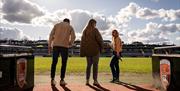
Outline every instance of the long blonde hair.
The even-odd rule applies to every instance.
[[[119,37],[119,34],[117,30],[113,30],[112,33],[112,43],[115,43],[114,39],[115,41],[115,38]],[[115,36],[114,34],[115,32]]]
[[[117,30],[113,30],[112,33],[112,37],[119,37],[119,34]],[[115,32],[115,36],[114,34]]]

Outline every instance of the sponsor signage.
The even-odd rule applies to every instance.
[[[17,69],[16,67],[17,71],[16,69],[17,74],[16,78],[17,76],[17,82],[19,87],[22,88],[23,88],[26,83],[26,79],[27,69],[27,60],[25,58],[21,58],[17,60]]]
[[[170,61],[166,59],[162,59],[161,61],[160,59],[160,77],[162,85],[162,87],[166,90],[170,84],[171,70],[170,66],[171,68]]]

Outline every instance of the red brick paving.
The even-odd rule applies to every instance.
[[[159,91],[157,90],[151,87],[153,86],[149,85],[139,85],[137,86],[125,83],[119,84],[107,83],[103,84],[102,83],[100,87],[92,86],[94,85],[87,86],[83,84],[74,84],[69,83],[69,84],[65,86],[67,87],[63,87],[59,85],[54,86],[56,87],[51,87],[51,85],[49,84],[44,84],[40,85],[42,84],[35,85],[34,89],[32,90],[35,91]]]
[[[76,75],[70,74],[72,75],[66,75],[66,79],[65,79],[68,84],[66,87],[60,87],[62,86],[58,85],[58,82],[60,79],[58,74],[56,77],[57,84],[56,87],[51,87],[50,83],[50,79],[49,75],[36,75],[35,78],[35,86],[33,90],[34,91],[159,91],[153,88],[152,87],[152,81],[151,74],[135,74],[123,73],[125,74],[121,75],[121,81],[123,81],[119,84],[110,83],[109,80],[111,80],[111,74],[100,74],[99,81],[101,85],[101,87],[97,87],[92,85],[88,86],[85,85],[86,80],[84,75]],[[91,85],[93,81],[94,80],[90,80]],[[145,85],[140,85],[142,84],[147,84]]]

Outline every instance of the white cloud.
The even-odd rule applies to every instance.
[[[147,28],[135,30],[128,33],[128,34],[129,39],[128,40],[132,42],[135,41],[140,41],[146,43],[154,43],[171,42],[170,40],[170,36],[172,36],[174,32],[175,33],[180,33],[180,24],[164,24],[166,25],[154,23],[151,22],[147,24],[146,27]]]
[[[110,23],[113,21],[111,21],[102,14],[92,12],[84,10],[74,9],[76,10],[70,10],[62,9],[64,10],[59,10],[52,13],[47,14],[43,16],[35,18],[32,21],[32,23],[38,25],[47,25],[52,26],[57,23],[61,21],[65,18],[69,18],[71,20],[71,24],[72,24],[74,28],[77,33],[81,33],[84,28],[86,25],[89,19],[93,18],[97,21],[97,25],[98,29],[103,31],[109,29],[112,24]]]
[[[69,11],[69,15],[70,15],[72,21],[72,25],[74,26],[76,32],[81,33],[86,25],[89,19],[90,19],[94,17],[93,15],[94,14],[88,11],[82,10],[71,10],[73,11]]]
[[[153,19],[159,17],[159,15],[157,11],[155,10],[154,10],[147,8],[143,8],[139,9],[136,15],[137,18],[148,19]]]
[[[137,18],[146,19],[162,18],[165,20],[169,20],[173,21],[179,19],[180,17],[180,10],[166,10],[162,9],[158,10],[154,10],[149,8],[144,7],[146,8],[141,7],[137,4],[132,2],[127,6],[119,11],[117,15],[113,16],[107,16],[107,17],[102,14],[96,12],[92,12],[85,10],[76,9],[72,10],[61,9],[56,11],[52,13],[48,12],[44,13],[43,9],[39,6],[38,5],[27,0],[4,0],[3,9],[2,9],[4,14],[3,17],[5,19],[11,22],[18,22],[27,23],[31,23],[35,25],[43,25],[47,26],[47,25],[51,26],[61,21],[65,18],[70,18],[72,24],[78,32],[81,32],[84,27],[87,23],[87,22],[90,18],[94,18],[98,21],[97,26],[100,30],[106,30],[113,26],[116,28],[127,27],[128,27],[127,23],[130,22],[131,19],[135,17]]]
[[[172,24],[174,23],[166,24],[148,23],[144,29],[133,29],[135,30],[130,29],[132,28],[128,25],[131,20],[131,19],[135,18],[144,20],[159,19],[167,21],[167,22],[172,21],[177,21],[180,17],[180,9],[177,10],[153,9],[145,7],[141,7],[137,4],[132,2],[127,6],[121,9],[120,10],[117,14],[117,15],[106,16],[103,14],[97,12],[93,12],[85,10],[77,9],[72,10],[62,9],[52,12],[46,12],[39,6],[27,0],[4,0],[3,4],[0,1],[0,6],[2,6],[2,11],[0,11],[0,18],[3,18],[1,23],[7,23],[8,20],[10,24],[11,23],[16,22],[21,24],[24,23],[40,26],[48,26],[52,27],[55,24],[61,21],[65,18],[69,18],[75,30],[78,39],[80,39],[81,35],[81,33],[86,25],[89,19],[93,18],[97,20],[97,27],[100,31],[104,39],[111,39],[111,30],[116,29],[124,36],[122,37],[131,42],[135,41],[139,41],[147,43],[151,42],[152,43],[157,42],[155,43],[170,41],[169,37],[167,36],[172,35],[177,32],[180,32],[180,24]],[[133,31],[128,32],[130,31],[128,30],[132,30]]]
[[[136,14],[136,13],[140,7],[135,3],[129,3],[129,5],[124,8],[121,9],[115,17],[117,21],[118,19],[118,23],[126,23],[130,21],[132,16]]]
[[[43,9],[39,6],[38,5],[27,0],[3,0],[2,11],[1,11],[3,14],[3,18],[7,20],[8,21],[13,23],[14,22],[26,23],[30,23],[33,18],[44,15],[45,14]]]
[[[2,4],[3,6],[2,0],[0,0],[0,9],[2,9]]]
[[[15,28],[14,28],[0,27],[0,39],[2,40],[7,39],[20,40],[26,39],[30,39],[30,37],[26,35],[22,32],[22,30]]]
[[[180,18],[180,9],[176,10],[167,10],[167,17],[172,21],[173,21]]]
[[[180,19],[180,9],[176,10],[171,9],[171,10],[160,9],[158,10],[145,7],[141,7],[137,4],[132,2],[130,3],[129,4],[129,5],[124,8],[121,9],[118,13],[115,18],[117,18],[118,22],[123,23],[129,22],[130,21],[132,17],[136,17],[137,18],[149,20],[152,19],[159,18],[163,20],[170,21],[175,21],[179,19]]]
[[[0,0],[0,18],[2,21],[2,15],[3,17],[2,10],[2,4],[3,6],[2,0]]]
[[[161,0],[150,0],[154,2],[159,2]]]
[[[82,33],[76,33],[76,40],[81,40]]]
[[[167,25],[160,24],[158,27],[158,29],[163,30],[165,32],[173,33],[177,31],[180,32],[180,24],[175,24],[171,23],[173,24],[165,24]]]
[[[33,24],[41,24],[45,23],[45,25],[49,24],[53,24],[58,22],[60,20],[65,17],[68,17],[74,20],[76,20],[82,17],[77,17],[79,16],[83,16],[84,19],[86,15],[86,19],[84,21],[82,18],[82,22],[89,19],[89,17],[93,17],[93,18],[100,15],[100,16],[103,15],[95,12],[91,12],[84,10],[76,10],[78,9],[72,10],[63,10],[65,9],[55,11],[54,13],[46,12],[46,14],[44,9],[43,9],[38,5],[27,0],[3,0],[3,4],[0,3],[0,6],[2,6],[3,17],[5,19],[10,22],[30,23],[33,18]],[[111,21],[113,23],[117,24],[117,26],[121,25],[122,24],[130,22],[133,16],[134,17],[142,19],[148,19],[160,18],[167,21],[174,21],[180,18],[180,9],[176,10],[170,10],[160,9],[158,10],[152,9],[145,7],[141,7],[137,4],[133,2],[132,1],[129,5],[119,11],[117,15],[113,16],[113,22]],[[100,28],[104,28],[104,25],[103,27]],[[106,20],[108,18],[107,16]],[[154,0],[157,1],[159,0]],[[0,14],[1,15],[2,17],[2,14]],[[83,15],[78,15],[81,14]],[[109,17],[111,17],[110,15]],[[37,19],[34,19],[35,18]]]
[[[176,40],[179,41],[180,41],[180,37],[177,37]]]
[[[156,10],[148,8],[142,8],[139,10],[138,11],[137,15],[136,13],[137,18],[146,19],[150,20],[149,19],[161,18],[162,20],[169,21],[175,21],[179,19],[180,19],[180,9],[176,10],[168,10],[162,9]]]

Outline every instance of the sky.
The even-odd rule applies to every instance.
[[[162,43],[180,45],[180,0],[0,0],[0,39],[10,39],[21,40],[25,39],[34,40],[48,40],[49,34],[53,28],[54,24],[61,22],[65,18],[69,18],[74,29],[76,33],[76,40],[81,39],[81,35],[84,28],[87,24],[88,20],[92,18],[97,21],[97,27],[101,34],[104,40],[111,40],[112,36],[111,35],[112,30],[115,29],[119,31],[120,37],[124,43],[131,43],[137,41],[142,42],[145,44],[164,44]]]

